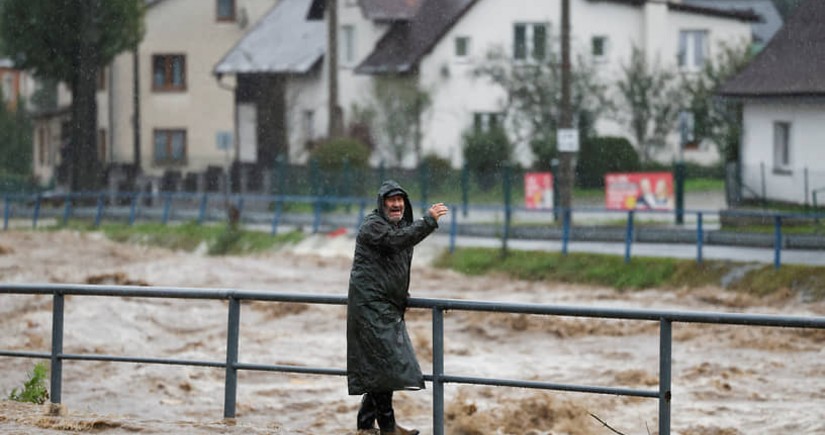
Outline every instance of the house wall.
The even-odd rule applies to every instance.
[[[462,17],[421,61],[419,73],[420,86],[434,98],[431,110],[424,115],[423,152],[436,154],[449,159],[456,166],[462,164],[461,140],[463,132],[471,126],[473,112],[501,112],[506,97],[502,91],[484,80],[472,77],[471,71],[483,60],[490,47],[499,46],[511,54],[513,41],[513,23],[549,22],[552,36],[557,43],[560,33],[560,6],[541,0],[520,0],[518,8],[514,8],[509,0],[481,0]],[[710,55],[714,55],[720,41],[749,41],[751,33],[750,23],[670,10],[665,3],[652,2],[643,8],[607,2],[573,1],[571,7],[572,36],[570,41],[574,56],[580,53],[590,56],[591,37],[604,34],[608,39],[607,56],[596,64],[597,73],[604,82],[614,84],[621,76],[621,66],[627,63],[634,46],[644,49],[650,61],[657,60],[663,68],[676,69],[680,30],[708,30]],[[600,135],[624,135],[632,140],[626,124],[615,116],[605,116],[595,125]],[[703,144],[699,150],[684,153],[687,160],[705,163],[718,162],[718,150],[711,144]],[[666,147],[655,155],[655,159],[668,162],[679,155],[678,132],[675,125]],[[457,36],[471,36],[471,52],[468,61],[454,56],[454,41]],[[341,80],[342,93],[356,97],[364,94],[363,80],[358,83],[342,74]],[[528,144],[516,144],[518,161],[528,164],[532,159]],[[611,96],[614,102],[618,96],[613,86]]]
[[[743,191],[743,196],[747,198],[763,198],[784,202],[811,203],[813,189],[825,189],[825,160],[809,157],[821,155],[825,142],[821,134],[822,127],[825,123],[825,98],[815,101],[753,101],[745,103],[743,112],[744,128],[740,157],[742,181],[746,187]],[[790,137],[790,171],[774,171],[774,126],[775,122],[787,122],[791,124]],[[825,203],[825,190],[818,192],[818,203]]]
[[[217,22],[215,1],[193,0],[165,0],[148,9],[145,17],[146,33],[139,49],[141,161],[144,173],[151,176],[161,175],[166,169],[177,169],[183,172],[202,171],[209,165],[225,165],[226,153],[217,148],[216,134],[223,131],[235,133],[234,78],[224,78],[222,82],[227,89],[221,87],[212,72],[214,66],[221,58],[263,14],[276,4],[277,0],[237,0],[237,17],[246,16],[247,23],[244,28],[237,22]],[[106,129],[110,137],[108,162],[129,163],[134,162],[133,97],[133,56],[130,51],[117,56],[111,66],[112,81],[104,92],[98,92],[98,112],[99,128]],[[152,56],[157,54],[182,54],[186,56],[186,90],[182,92],[157,92],[152,90]],[[187,162],[183,167],[154,164],[153,131],[158,128],[185,129],[187,137]]]

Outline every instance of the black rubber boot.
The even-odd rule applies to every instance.
[[[392,404],[392,392],[386,392],[382,393],[370,393],[375,403],[377,422],[382,434],[385,433],[393,433],[395,430],[395,419]]]
[[[363,394],[361,405],[357,415],[357,430],[366,430],[373,429],[376,418],[376,406],[373,397],[369,394]]]

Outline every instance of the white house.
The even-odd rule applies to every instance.
[[[825,160],[819,157],[824,147],[823,134],[825,123],[825,36],[821,26],[825,19],[825,3],[820,0],[808,0],[800,4],[781,29],[746,69],[723,85],[719,93],[725,97],[740,99],[743,103],[743,134],[740,153],[740,163],[742,194],[744,198],[764,198],[783,202],[806,203],[812,202],[814,190],[818,192],[820,204],[825,196]]]
[[[511,0],[338,0],[338,96],[346,125],[358,121],[356,109],[368,106],[373,93],[373,79],[380,76],[406,77],[431,96],[432,101],[421,118],[421,154],[433,154],[449,159],[455,167],[463,164],[462,135],[469,129],[482,126],[499,115],[507,97],[504,92],[484,79],[474,77],[472,72],[493,48],[499,47],[517,64],[528,64],[537,50],[559,50],[551,41],[558,41],[561,19],[560,3],[543,0],[519,0],[517,8]],[[751,24],[759,18],[751,12],[720,10],[673,1],[639,0],[571,0],[572,50],[593,62],[600,77],[607,83],[613,83],[635,47],[643,50],[649,62],[686,73],[697,71],[716,51],[721,43],[750,42]],[[289,80],[300,81],[298,88],[287,85],[284,91],[290,104],[285,106],[284,125],[289,129],[288,152],[291,159],[301,161],[306,155],[305,144],[326,131],[328,60],[325,55],[316,66],[306,71],[290,71]],[[259,55],[241,43],[216,66],[215,74],[242,74],[241,53],[253,59]],[[317,11],[326,2],[307,0],[282,1],[271,13],[286,7],[304,9],[305,22],[319,19]],[[718,152],[713,144],[704,144],[685,153],[686,159],[706,163],[718,161]],[[630,136],[630,131],[614,119],[600,119],[597,125],[598,134]],[[666,148],[655,157],[668,162],[680,151],[679,129],[675,128]],[[269,38],[254,50],[280,50],[279,45],[296,43],[306,38]],[[378,145],[374,161],[387,158],[386,139],[373,127]],[[533,159],[528,147],[517,143],[518,159],[526,165]],[[314,40],[324,40],[325,27],[316,26]],[[253,32],[264,33],[267,22],[245,36],[252,40]],[[409,166],[417,163],[410,153],[402,163]]]

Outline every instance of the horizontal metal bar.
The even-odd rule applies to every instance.
[[[51,353],[37,352],[15,351],[0,351],[0,356],[11,357],[39,358],[44,359],[48,359],[51,357]]]
[[[221,368],[226,366],[225,362],[196,360],[185,360],[157,358],[120,356],[106,355],[74,354],[61,354],[57,357],[66,360],[91,361],[108,361],[115,362],[138,363],[152,364],[173,365],[208,367],[212,367]]]
[[[524,388],[590,393],[600,394],[654,398],[658,398],[660,392],[652,390],[640,390],[636,389],[590,386],[530,381],[485,378],[443,375],[440,380],[445,383],[453,383]]]
[[[345,369],[325,368],[319,368],[295,366],[283,365],[268,365],[244,363],[235,363],[235,368],[239,370],[264,371],[309,374],[327,375],[346,376],[347,372]]]

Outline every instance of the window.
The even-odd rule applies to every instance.
[[[786,172],[790,171],[791,163],[791,124],[788,122],[774,122],[774,171]]]
[[[470,49],[470,38],[466,36],[460,36],[455,38],[455,57],[459,59],[467,59],[469,55]]]
[[[591,52],[594,60],[598,61],[602,61],[606,60],[607,54],[607,42],[608,40],[606,36],[593,36],[591,39]]]
[[[474,113],[473,125],[475,133],[485,133],[501,126],[502,117],[500,113],[480,112]]]
[[[181,129],[158,129],[154,131],[154,163],[159,165],[170,164],[184,164],[186,161],[186,131]]]
[[[697,70],[703,67],[708,54],[707,41],[707,31],[701,30],[680,31],[679,43],[678,64],[680,68],[688,70]]]
[[[236,17],[236,9],[235,0],[217,0],[216,9],[216,15],[217,21],[235,21]]]
[[[544,60],[547,54],[547,25],[542,23],[520,23],[514,25],[514,59],[519,60]]]
[[[356,52],[355,29],[354,25],[342,25],[342,36],[339,55],[342,66],[350,66],[354,64],[356,60]]]
[[[153,91],[182,91],[186,89],[186,64],[184,55],[153,55],[152,69]]]
[[[100,162],[106,162],[107,156],[107,136],[105,127],[98,130],[97,144],[98,150],[98,157]]]
[[[14,85],[14,78],[11,72],[6,71],[2,76],[2,96],[4,101],[8,102],[13,100],[15,96]]]

